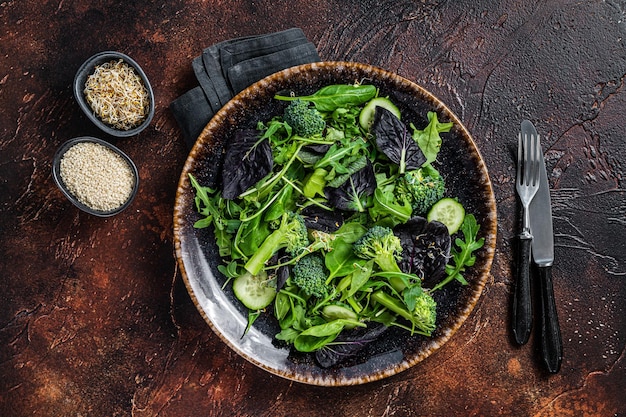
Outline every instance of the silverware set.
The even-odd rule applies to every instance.
[[[513,296],[512,323],[514,338],[520,346],[528,341],[532,330],[533,314],[531,266],[534,262],[536,268],[539,296],[538,323],[542,360],[548,371],[554,373],[559,371],[562,359],[562,343],[553,289],[551,268],[554,260],[554,246],[550,194],[544,160],[538,133],[530,121],[524,120],[521,125],[521,131],[518,136],[518,154],[516,180],[516,190],[523,206],[522,228],[519,239],[516,282]]]

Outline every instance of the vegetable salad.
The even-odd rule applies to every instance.
[[[283,113],[268,120],[259,121],[256,129],[239,129],[227,146],[219,186],[214,188],[199,184],[193,175],[188,176],[196,192],[195,205],[202,218],[195,223],[196,228],[212,227],[223,264],[219,266],[236,296],[249,311],[248,328],[262,314],[273,314],[281,329],[274,337],[301,352],[314,352],[320,366],[329,367],[354,354],[393,326],[428,337],[437,327],[437,305],[432,294],[450,283],[467,284],[462,273],[476,261],[473,253],[484,245],[476,219],[455,196],[447,194],[445,180],[437,168],[437,157],[442,141],[440,134],[450,131],[452,123],[440,122],[435,112],[427,113],[428,124],[420,129],[410,121],[403,121],[399,108],[372,85],[356,84],[338,84],[324,87],[311,95],[278,95],[274,98],[283,102]]]

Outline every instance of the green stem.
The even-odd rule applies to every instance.
[[[372,293],[371,298],[393,312],[399,315],[412,323],[414,319],[411,313],[404,307],[402,303],[393,298],[383,291],[379,290]]]
[[[277,229],[268,236],[258,249],[256,253],[248,260],[244,266],[245,269],[253,275],[257,275],[264,267],[266,262],[270,259],[273,254],[279,247],[284,238],[283,230]]]
[[[457,276],[464,270],[464,266],[461,262],[459,267],[459,265],[455,265],[455,268],[450,272],[449,272],[445,278],[433,287],[431,291],[435,291],[440,289],[442,288],[450,282],[457,278]]]
[[[393,254],[381,254],[374,260],[382,270],[386,272],[403,273],[397,264],[397,263]],[[389,276],[389,282],[394,289],[400,294],[406,287],[406,286],[401,278],[397,276]]]
[[[404,174],[406,169],[406,150],[404,147],[401,152],[401,155],[399,165],[399,172],[400,174]]]

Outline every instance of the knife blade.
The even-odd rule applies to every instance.
[[[540,177],[540,186],[529,207],[531,232],[533,236],[531,244],[532,258],[537,267],[540,299],[539,319],[542,359],[549,372],[554,373],[559,371],[562,360],[562,340],[554,296],[552,278],[552,267],[554,259],[554,241],[550,192],[544,158],[541,150]],[[521,127],[522,133],[538,135],[534,126],[530,121],[524,120]]]

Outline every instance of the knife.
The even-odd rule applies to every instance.
[[[546,169],[542,151],[540,150],[541,163],[540,168],[540,186],[529,207],[531,232],[533,236],[531,244],[532,258],[537,267],[539,285],[540,301],[539,319],[542,359],[549,372],[554,373],[559,371],[562,360],[562,340],[554,296],[552,278],[552,267],[554,259],[554,242],[551,207],[551,201]],[[521,126],[522,133],[538,135],[535,127],[530,121],[524,120]]]

